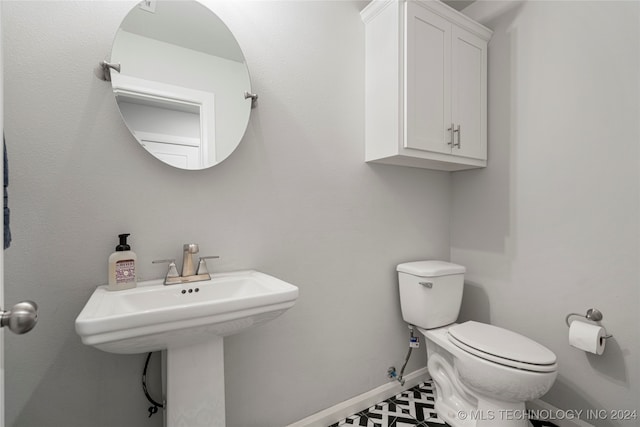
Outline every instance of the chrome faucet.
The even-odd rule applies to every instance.
[[[192,276],[196,274],[196,269],[193,260],[194,255],[198,254],[199,250],[198,244],[190,243],[192,244],[184,244],[183,249],[183,253],[182,276],[185,277]]]
[[[152,263],[169,263],[169,269],[165,277],[164,285],[197,282],[207,280],[211,278],[206,265],[206,259],[212,259],[219,258],[219,256],[211,256],[199,257],[197,270],[193,258],[199,251],[199,244],[192,243],[183,245],[183,255],[182,272],[178,275],[175,259],[156,260]]]

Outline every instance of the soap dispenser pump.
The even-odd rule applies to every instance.
[[[109,280],[107,289],[111,291],[130,289],[136,287],[136,263],[137,257],[135,253],[131,251],[131,247],[127,243],[127,237],[131,234],[119,234],[120,243],[115,248],[116,252],[112,253],[109,258]]]

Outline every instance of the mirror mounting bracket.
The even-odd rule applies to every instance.
[[[251,107],[252,109],[256,107],[256,103],[258,99],[258,95],[254,93],[251,93],[247,91],[245,91],[244,94],[244,98],[247,99],[251,98]]]
[[[110,63],[106,61],[101,61],[99,64],[102,69],[103,75],[102,73],[101,80],[107,81],[111,81],[111,71],[112,69],[120,73],[121,69],[121,64],[117,63],[119,64]]]

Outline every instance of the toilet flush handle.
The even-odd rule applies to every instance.
[[[431,282],[419,282],[419,284],[427,288],[431,289],[433,287],[433,283]]]

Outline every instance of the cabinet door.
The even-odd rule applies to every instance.
[[[406,8],[405,69],[405,132],[404,147],[406,148],[445,153],[451,153],[451,137],[447,129],[451,127],[451,40],[452,24],[441,17],[427,10],[413,2],[409,1]]]
[[[454,25],[452,43],[452,66],[453,70],[452,79],[452,120],[456,127],[452,154],[478,159],[487,159],[486,141],[487,133],[486,129],[487,83],[486,66],[487,56],[487,43],[473,34]]]

